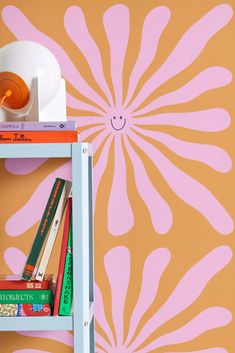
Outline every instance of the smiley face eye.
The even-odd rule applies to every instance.
[[[121,119],[124,117],[120,116],[120,120]]]
[[[114,121],[116,118],[116,116],[113,116]]]

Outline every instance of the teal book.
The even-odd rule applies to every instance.
[[[68,241],[64,271],[62,287],[60,303],[59,310],[59,315],[64,316],[70,316],[71,314],[72,303],[73,289],[73,265],[72,244],[72,220],[70,224],[70,225]]]
[[[52,301],[52,292],[49,288],[49,290],[31,290],[27,289],[25,290],[0,290],[0,304],[50,304]]]
[[[42,217],[31,249],[23,271],[22,278],[26,280],[31,280],[34,270],[42,248],[47,235],[55,213],[62,191],[64,187],[65,180],[56,177],[54,184],[47,202],[47,204]]]

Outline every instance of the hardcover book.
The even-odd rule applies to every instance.
[[[51,314],[51,308],[50,304],[0,304],[0,317],[11,317],[32,316],[50,316]]]
[[[72,300],[73,286],[73,269],[72,248],[72,220],[70,223],[70,227],[68,241],[64,271],[63,279],[61,296],[59,310],[59,315],[63,316],[67,316],[71,315]]]
[[[27,289],[29,290],[0,290],[0,304],[31,304],[35,303],[40,304],[50,304],[52,301],[52,291],[50,290],[31,290]]]
[[[6,289],[11,290],[32,289],[36,290],[41,289],[49,289],[51,285],[52,276],[50,275],[44,278],[44,280],[40,282],[35,280],[28,281],[22,280],[20,275],[10,275],[10,278],[5,277],[7,276],[0,275],[0,290]]]
[[[77,129],[77,122],[73,121],[69,121],[47,122],[38,122],[34,121],[36,122],[0,122],[0,131],[61,131],[59,130],[68,131],[73,131]]]
[[[44,277],[47,265],[54,245],[55,241],[62,219],[65,207],[67,203],[69,194],[71,193],[72,183],[73,182],[65,180],[64,186],[60,198],[52,223],[49,233],[46,240],[46,244],[44,249],[36,275],[36,280],[42,281]]]
[[[34,241],[23,271],[22,279],[29,280],[32,278],[33,272],[46,237],[53,219],[62,191],[64,186],[65,180],[58,178],[56,178],[44,212],[39,225]]]
[[[78,140],[78,132],[76,131],[5,131],[0,131],[0,144],[25,143],[68,143],[77,142]]]

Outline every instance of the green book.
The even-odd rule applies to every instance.
[[[60,303],[59,310],[59,315],[64,316],[70,316],[71,314],[72,301],[73,289],[73,266],[72,245],[72,220],[71,220],[69,232],[68,243],[67,247],[65,264],[64,271],[62,287]]]
[[[49,288],[49,290],[30,290],[26,289],[28,290],[0,290],[0,304],[50,304],[52,301],[52,292]]]
[[[57,178],[56,179],[47,202],[47,204],[42,217],[31,249],[22,274],[22,279],[29,280],[31,279],[36,265],[37,261],[45,240],[52,221],[59,201],[63,188],[64,188],[65,180]]]

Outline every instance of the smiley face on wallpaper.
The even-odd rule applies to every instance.
[[[114,130],[119,131],[123,129],[126,124],[126,117],[125,119],[122,115],[120,116],[114,116],[110,119],[111,125],[112,126]]]
[[[4,6],[1,16],[6,27],[19,40],[33,40],[47,46],[54,54],[60,63],[63,76],[86,100],[81,100],[68,92],[67,97],[68,108],[83,110],[85,114],[70,117],[79,122],[79,126],[83,128],[80,137],[82,142],[88,139],[92,143],[94,156],[99,149],[95,170],[94,205],[98,191],[110,158],[114,158],[114,169],[107,206],[108,231],[115,236],[123,235],[131,230],[135,222],[134,204],[128,193],[128,162],[132,164],[134,172],[134,181],[139,195],[148,211],[154,231],[158,234],[167,234],[173,226],[174,201],[166,197],[156,181],[155,176],[163,179],[174,194],[188,206],[193,208],[220,234],[230,234],[234,229],[234,222],[229,212],[220,199],[208,187],[209,180],[204,184],[203,178],[199,180],[197,173],[197,166],[209,168],[218,173],[228,173],[232,167],[232,159],[223,146],[217,146],[215,137],[213,144],[208,144],[202,136],[227,129],[232,122],[228,111],[214,104],[205,107],[203,101],[196,109],[194,100],[213,90],[222,89],[232,82],[232,72],[219,61],[216,66],[213,60],[196,70],[194,65],[209,41],[229,23],[233,14],[233,8],[227,4],[221,4],[209,9],[202,10],[192,19],[192,23],[181,29],[165,53],[161,44],[166,38],[164,33],[165,29],[172,30],[174,22],[170,26],[171,9],[165,6],[158,6],[150,10],[142,21],[144,26],[139,32],[139,40],[136,47],[131,34],[130,12],[127,6],[118,3],[106,9],[100,23],[106,37],[105,47],[91,35],[90,26],[82,9],[78,6],[69,6],[64,17],[64,28],[70,40],[74,43],[85,59],[95,80],[99,87],[98,91],[85,81],[86,72],[80,72],[80,65],[73,61],[63,47],[52,38],[40,31],[20,9],[14,6]],[[17,217],[22,217],[22,213],[18,212],[9,219],[6,228],[8,233],[19,233],[19,227],[15,226]],[[187,77],[182,77],[176,86],[169,85],[158,90],[164,84],[189,69],[194,67]],[[193,163],[196,167],[185,170],[182,164],[175,163],[174,155],[188,163]],[[8,160],[7,167],[9,172],[19,174],[19,168],[14,161]],[[32,172],[36,165],[20,163],[24,172]],[[150,177],[149,163],[149,159],[155,167],[154,178]],[[194,131],[198,136],[196,141],[187,133],[187,129]],[[136,49],[130,61],[131,42]],[[35,201],[32,197],[29,202],[31,210]],[[60,170],[67,174],[66,163]],[[103,52],[106,47],[108,54],[103,56]],[[129,160],[125,158],[125,154],[129,156]],[[161,58],[159,62],[158,49]]]

